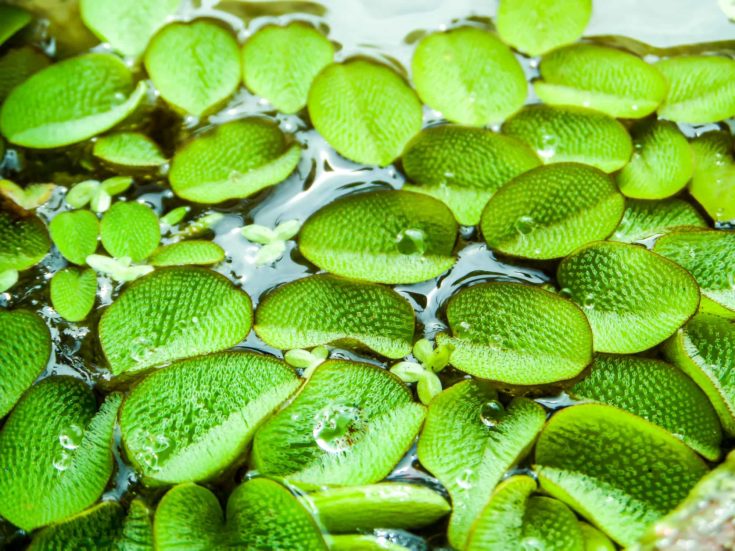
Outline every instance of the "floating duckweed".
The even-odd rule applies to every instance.
[[[640,241],[657,235],[664,234],[681,227],[689,227],[706,228],[707,224],[702,215],[690,203],[678,198],[672,198],[661,201],[626,200],[626,208],[622,220],[609,240],[630,243]]]
[[[111,164],[136,169],[158,167],[167,161],[157,144],[146,135],[135,132],[121,132],[101,137],[94,143],[93,154],[102,160]]]
[[[72,322],[78,322],[84,320],[93,308],[97,290],[97,277],[95,272],[90,269],[80,271],[74,268],[67,268],[56,273],[53,277],[50,284],[50,296],[52,305],[62,318]]]
[[[84,265],[88,256],[94,254],[98,246],[100,227],[99,220],[95,214],[87,210],[78,210],[62,213],[53,218],[49,226],[50,235],[54,243],[64,257],[71,262],[78,265]]]
[[[714,131],[704,133],[693,140],[691,144],[695,159],[695,169],[689,188],[691,195],[699,202],[710,217],[719,222],[735,220],[735,163],[733,156],[733,138],[729,131]]]

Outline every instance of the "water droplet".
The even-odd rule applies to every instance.
[[[151,356],[155,353],[155,348],[152,341],[147,337],[141,336],[136,338],[131,342],[130,353],[130,358],[136,362],[143,362],[149,360]]]
[[[565,287],[560,289],[558,295],[564,298],[571,298],[572,294],[571,289]]]
[[[483,424],[490,428],[495,428],[502,420],[505,414],[505,407],[497,400],[490,400],[481,406],[480,417]]]
[[[62,472],[70,468],[72,463],[72,454],[66,451],[62,451],[55,459],[52,464],[56,470]]]
[[[465,469],[461,476],[454,480],[458,486],[463,490],[470,490],[473,486],[471,482],[472,477],[474,473],[472,469]]]
[[[461,321],[457,326],[456,335],[459,337],[467,334],[471,332],[472,326],[469,322],[465,321]]]
[[[315,418],[316,423],[313,430],[313,436],[319,447],[330,453],[338,453],[346,450],[353,444],[358,433],[364,428],[365,424],[359,408],[341,405],[332,405],[320,411]]]
[[[77,425],[70,425],[65,431],[59,434],[59,442],[62,448],[69,450],[77,449],[81,443],[84,432],[82,428]]]
[[[397,247],[400,253],[406,255],[423,254],[426,250],[426,245],[427,235],[422,229],[409,228],[400,232],[397,237]]]
[[[521,548],[525,551],[530,551],[541,550],[545,548],[543,544],[538,538],[532,537],[527,537],[522,539],[521,544]]]
[[[193,316],[191,319],[191,323],[195,325],[199,323],[199,318],[197,316]]]
[[[515,227],[518,232],[523,235],[526,235],[530,233],[534,230],[536,225],[535,221],[532,217],[528,216],[522,216],[515,222]]]
[[[691,258],[695,258],[697,254],[695,249],[693,248],[689,248],[688,253]]]
[[[585,297],[583,303],[583,307],[587,309],[594,309],[595,303],[595,295],[592,293],[588,293]]]

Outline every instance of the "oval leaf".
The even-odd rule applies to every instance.
[[[521,257],[537,259],[551,259],[565,256],[584,244],[605,238],[612,233],[620,221],[624,211],[624,199],[617,190],[612,178],[595,168],[575,163],[559,163],[534,169],[517,177],[498,191],[490,200],[482,213],[481,228],[484,237],[489,246],[503,253]]]
[[[695,281],[686,271],[670,261],[639,246],[619,243],[594,243],[580,249],[562,261],[557,272],[557,279],[562,291],[584,310],[592,328],[595,350],[600,352],[623,353],[636,353],[650,348],[664,341],[696,312],[699,302],[699,292]]]
[[[54,217],[49,224],[49,232],[54,243],[64,257],[74,264],[84,265],[88,256],[95,253],[98,245],[100,226],[97,216],[89,210],[76,210],[61,213]]]
[[[158,218],[153,210],[145,204],[134,202],[117,202],[104,214],[100,225],[101,241],[106,250],[113,256],[118,258],[127,257],[134,262],[144,261],[157,247],[161,236]]]
[[[175,360],[225,350],[242,341],[250,330],[252,319],[252,307],[248,295],[237,289],[223,276],[203,268],[163,268],[138,280],[128,287],[104,313],[99,324],[99,337],[101,346],[113,374],[117,375],[129,371],[139,371]]]
[[[0,46],[17,32],[30,23],[32,19],[31,14],[24,10],[15,6],[4,4],[0,6]]]
[[[266,344],[282,349],[310,348],[322,344],[341,343],[362,345],[386,357],[397,359],[410,354],[412,347],[415,321],[413,308],[404,298],[391,289],[373,284],[355,282],[327,275],[316,275],[289,283],[268,294],[260,303],[256,312],[255,331]]]
[[[324,207],[311,216],[302,227],[299,240],[300,251],[307,259],[323,269],[342,276],[384,283],[413,283],[433,278],[448,270],[455,262],[452,252],[456,238],[457,226],[451,212],[444,204],[428,196],[402,191],[378,191],[343,197]]]
[[[218,245],[212,242],[204,240],[190,240],[169,244],[158,248],[149,259],[149,263],[154,266],[204,265],[209,265],[216,264],[224,260],[225,256],[224,250]]]
[[[689,186],[690,193],[711,217],[716,221],[724,222],[735,220],[735,163],[733,156],[733,139],[731,133],[724,131],[714,131],[701,134],[690,143],[695,157],[695,171]]]
[[[121,132],[101,137],[94,143],[93,155],[108,163],[122,167],[137,168],[141,169],[158,167],[167,161],[165,157],[156,143],[146,135],[136,132]]]
[[[48,252],[50,247],[49,235],[45,225],[37,216],[29,214],[20,215],[4,209],[0,203],[0,273],[10,269],[20,271],[34,266],[44,258]]]
[[[50,295],[52,306],[61,317],[71,322],[78,322],[84,320],[93,308],[97,290],[97,277],[94,270],[88,269],[82,271],[72,268],[67,268],[56,273],[51,280],[50,287]]]
[[[622,220],[609,240],[630,243],[640,241],[657,235],[664,234],[676,228],[683,227],[695,227],[706,228],[707,224],[705,220],[693,206],[687,202],[676,198],[672,198],[661,201],[626,200],[626,207]]]

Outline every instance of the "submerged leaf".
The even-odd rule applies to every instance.
[[[279,287],[262,299],[256,312],[255,331],[265,343],[280,349],[308,348],[322,344],[344,343],[361,345],[389,358],[401,358],[410,353],[413,339],[415,322],[413,309],[407,301],[392,289],[369,283],[360,283],[327,275],[313,275]]]
[[[302,390],[290,404],[273,417],[256,433],[252,451],[252,467],[267,476],[281,476],[298,485],[312,488],[324,485],[360,485],[374,483],[386,477],[411,445],[423,421],[425,408],[415,402],[406,386],[390,373],[376,366],[346,361],[330,360],[318,366]]]
[[[144,260],[157,248],[161,235],[158,217],[150,207],[142,203],[132,202],[117,202],[106,212],[101,221],[100,230],[102,244],[111,255],[118,258],[129,257],[134,263]]]
[[[706,228],[707,224],[703,217],[690,203],[678,198],[672,198],[659,201],[633,200],[633,199],[626,200],[626,208],[622,220],[609,240],[630,243],[643,240],[660,234],[664,234],[679,227],[693,227]]]
[[[206,268],[163,268],[133,283],[104,313],[99,324],[99,340],[114,375],[130,371],[139,371],[175,360],[227,349],[242,341],[249,331],[252,323],[252,307],[248,295],[233,286],[226,278]]]
[[[703,134],[695,138],[691,143],[695,159],[695,167],[694,174],[689,186],[690,193],[704,209],[715,221],[724,222],[735,220],[735,158],[733,158],[733,137],[728,131],[711,131]]]
[[[67,268],[54,274],[50,284],[50,295],[52,306],[62,318],[73,323],[84,320],[93,308],[97,290],[97,277],[93,269],[87,269],[82,271],[72,268]]]
[[[196,265],[207,265],[216,264],[224,260],[225,256],[224,250],[218,245],[210,241],[202,240],[190,240],[169,244],[158,248],[149,259],[150,265],[157,266]]]
[[[136,132],[121,132],[100,137],[94,144],[93,155],[108,163],[119,166],[133,168],[150,168],[157,167],[165,163],[166,159],[158,145],[146,135]]]
[[[416,193],[388,190],[350,195],[339,199],[320,209],[305,222],[301,230],[299,244],[301,252],[307,259],[323,269],[342,276],[384,283],[413,283],[433,278],[448,270],[455,262],[452,252],[457,235],[457,225],[450,210],[438,200]]]
[[[61,213],[54,217],[49,224],[50,235],[54,243],[64,257],[71,262],[78,265],[84,265],[88,256],[94,254],[97,248],[100,229],[99,221],[96,215],[88,210],[76,210]]]
[[[20,215],[5,209],[0,204],[0,272],[11,270],[22,271],[35,265],[46,256],[50,247],[49,235],[45,225],[36,215]]]

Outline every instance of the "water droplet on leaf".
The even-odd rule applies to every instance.
[[[497,400],[490,400],[481,406],[480,417],[483,424],[490,428],[495,428],[502,420],[505,414],[505,407]]]
[[[422,229],[409,228],[400,232],[397,237],[397,247],[400,253],[406,255],[423,254],[426,250],[426,243],[427,235]]]
[[[318,446],[329,453],[338,453],[344,451],[354,444],[356,435],[361,431],[364,425],[359,409],[355,407],[339,405],[335,405],[326,407],[316,415],[316,423],[313,431],[313,435]]]

